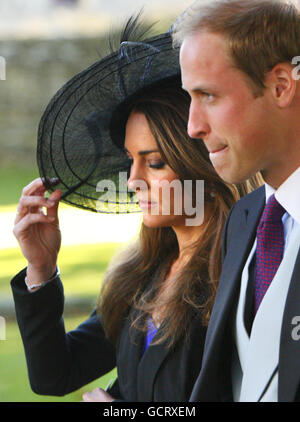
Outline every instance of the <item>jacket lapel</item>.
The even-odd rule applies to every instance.
[[[123,391],[120,393],[130,401],[141,401],[148,402],[153,401],[153,388],[156,377],[161,365],[168,354],[169,350],[164,343],[157,345],[150,345],[143,354],[145,339],[145,334],[131,326],[132,317],[128,317],[120,338],[118,350],[118,375]],[[134,311],[134,318],[138,316],[139,311]],[[159,333],[159,329],[153,340],[155,342]]]
[[[137,386],[138,401],[144,401],[148,402],[153,401],[153,395],[154,383],[158,372],[163,362],[168,355],[169,351],[165,344],[163,343],[156,345],[150,345],[145,352],[140,361],[138,369]],[[157,338],[158,332],[153,341]]]
[[[217,372],[219,367],[219,363],[224,357],[223,353],[224,349],[224,341],[227,345],[232,340],[232,336],[228,338],[228,333],[233,331],[232,319],[236,307],[240,286],[241,276],[245,263],[250,252],[256,235],[256,230],[265,202],[265,189],[264,186],[251,194],[252,200],[245,201],[245,205],[238,210],[233,210],[230,219],[224,239],[226,250],[218,289],[207,333],[202,369],[203,375],[209,378],[211,373],[209,367],[214,368],[215,376],[218,376]],[[200,373],[191,396],[191,401],[197,400],[198,388],[201,388],[202,378]],[[204,391],[199,394],[209,395],[207,380],[203,382]],[[227,241],[230,246],[226,248]],[[214,384],[213,380],[208,384]],[[226,329],[230,330],[226,334]]]
[[[299,277],[300,271],[300,252],[299,250],[295,265],[287,298],[283,320],[280,346],[279,371],[278,400],[282,402],[287,402],[294,401],[300,381],[300,308],[300,281]]]
[[[127,401],[137,401],[137,368],[142,355],[143,341],[143,334],[131,326],[132,318],[129,316],[126,321],[122,330],[117,349],[118,350],[117,359],[118,373],[119,383],[121,391],[121,395],[126,398]]]

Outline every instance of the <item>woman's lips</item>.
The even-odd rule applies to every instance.
[[[139,205],[141,209],[144,209],[148,210],[156,206],[157,204],[156,202],[152,202],[139,200]]]

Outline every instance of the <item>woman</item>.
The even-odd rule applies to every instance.
[[[84,395],[84,401],[109,401],[116,399],[131,401],[187,401],[200,368],[206,330],[209,318],[221,265],[221,235],[226,216],[239,195],[239,188],[226,185],[217,175],[209,161],[208,154],[202,143],[190,139],[186,132],[189,107],[189,97],[180,87],[179,66],[176,60],[170,75],[170,61],[166,59],[166,45],[171,56],[176,57],[168,35],[163,35],[162,52],[148,40],[144,44],[148,52],[140,68],[142,76],[134,70],[134,80],[141,85],[130,90],[122,67],[118,61],[119,72],[123,72],[116,85],[124,92],[127,88],[127,94],[112,107],[111,116],[101,110],[96,113],[86,110],[85,123],[93,137],[102,140],[101,147],[94,145],[97,157],[103,158],[101,170],[107,161],[111,164],[117,147],[118,161],[117,170],[125,170],[129,160],[130,166],[129,189],[134,192],[144,216],[139,239],[114,260],[107,271],[100,296],[97,311],[74,331],[65,334],[63,322],[63,292],[56,265],[60,242],[57,208],[61,197],[77,206],[83,195],[90,200],[84,206],[91,209],[91,194],[83,189],[90,189],[91,179],[99,165],[95,161],[86,178],[82,174],[79,182],[63,182],[61,173],[56,183],[61,183],[48,199],[44,197],[48,184],[38,179],[24,189],[18,209],[14,232],[28,261],[27,269],[16,276],[12,282],[18,320],[24,344],[31,386],[37,394],[64,395],[83,386],[118,366],[118,382],[109,394],[99,389]],[[49,133],[49,113],[55,122],[53,131],[57,142],[59,129],[65,135],[68,131],[58,118],[52,116],[55,104],[51,104],[41,125],[48,130],[40,130],[41,139]],[[198,180],[204,180],[204,220],[194,226],[190,221],[196,218],[199,192],[196,188]],[[113,206],[123,210],[122,190],[119,186],[117,200],[109,201],[106,190],[97,202],[98,210]],[[154,79],[157,66],[148,59],[154,51],[161,59],[159,71]],[[165,191],[163,182],[179,182],[183,190],[173,188]],[[131,71],[137,56],[128,54],[126,59]],[[131,195],[126,192],[127,206],[136,207]],[[106,128],[112,143],[104,142]],[[191,201],[193,213],[187,212],[187,201]],[[40,155],[45,154],[45,145],[41,142]],[[49,180],[55,173],[41,173]],[[54,100],[62,106],[60,93]],[[40,158],[40,162],[56,162],[51,159]],[[64,157],[68,157],[68,150],[64,142]],[[51,153],[56,148],[49,142]],[[40,210],[47,207],[47,216]],[[69,92],[69,84],[62,92]],[[125,157],[118,154],[125,149]],[[179,213],[178,204],[184,205]],[[68,122],[74,117],[68,115]],[[58,168],[59,162],[52,166]]]

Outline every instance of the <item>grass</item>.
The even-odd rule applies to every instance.
[[[17,204],[22,193],[22,189],[33,180],[38,177],[39,177],[37,168],[26,167],[0,166],[0,206],[7,206]]]
[[[88,297],[97,297],[100,288],[103,275],[111,258],[122,245],[118,243],[105,243],[101,244],[67,246],[63,246],[60,251],[58,264],[60,268],[66,297],[70,296],[75,297],[83,296]],[[11,294],[11,291],[9,282],[11,278],[26,266],[26,261],[19,248],[8,249],[0,250],[0,259],[1,263],[0,270],[0,298]]]
[[[81,315],[72,314],[65,317],[66,330],[74,329],[87,318],[94,307],[100,288],[104,273],[111,258],[122,244],[116,243],[104,243],[88,245],[63,246],[60,251],[58,264],[61,270],[66,302],[66,306],[69,299],[74,298],[85,302],[85,307],[81,311]],[[111,379],[116,376],[116,369],[110,373],[77,391],[64,397],[55,397],[39,396],[32,392],[28,380],[26,362],[22,342],[14,314],[10,312],[8,317],[0,307],[0,315],[6,318],[6,340],[0,340],[0,372],[1,376],[0,389],[0,402],[81,402],[83,392],[92,390],[96,387],[105,388]],[[2,168],[0,170],[0,212],[14,211],[21,194],[23,187],[38,177],[37,170],[28,168]],[[26,266],[26,261],[19,248],[0,250],[0,306],[2,301],[12,301],[12,295],[10,285],[11,278]]]
[[[82,395],[84,392],[91,391],[96,387],[105,388],[108,384],[110,380],[116,376],[116,369],[97,380],[72,393],[62,397],[44,396],[40,396],[32,392],[28,379],[25,357],[23,350],[23,346],[17,325],[15,321],[8,321],[6,328],[6,341],[0,341],[0,371],[1,375],[0,392],[0,402],[78,402],[82,401]],[[66,330],[74,329],[82,321],[84,317],[75,317],[65,319]]]
[[[66,330],[73,329],[88,317],[94,306],[98,295],[103,275],[111,258],[121,244],[110,243],[108,244],[69,246],[62,247],[59,257],[59,264],[61,271],[67,305],[69,298],[88,299],[90,304],[90,310],[85,314],[65,318]],[[0,372],[1,376],[0,389],[0,402],[81,402],[83,392],[90,391],[97,387],[105,388],[110,380],[116,376],[116,370],[102,378],[75,392],[64,397],[54,397],[38,396],[32,392],[28,381],[25,357],[22,343],[15,317],[3,315],[6,319],[6,341],[0,341]],[[0,250],[0,299],[11,298],[10,280],[15,274],[26,266],[26,262],[19,249]]]

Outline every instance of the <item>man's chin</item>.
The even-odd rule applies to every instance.
[[[231,184],[235,184],[237,185],[246,182],[251,176],[245,175],[247,174],[242,174],[239,172],[236,173],[232,171],[231,172],[227,170],[227,171],[223,168],[221,169],[215,168],[216,171],[219,176],[225,183]]]

